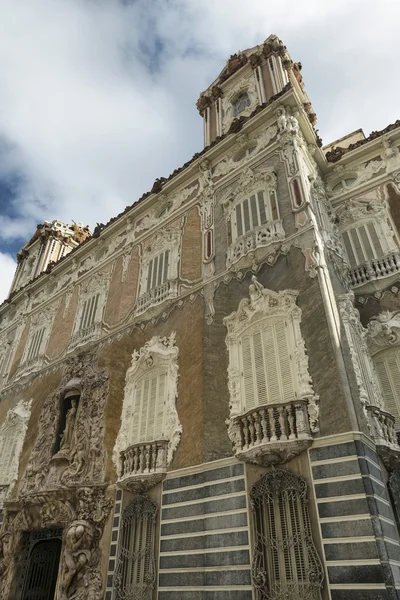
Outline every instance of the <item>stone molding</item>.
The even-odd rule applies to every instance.
[[[126,380],[121,418],[121,426],[116,441],[113,454],[113,461],[119,477],[122,475],[121,452],[126,450],[133,444],[137,444],[138,440],[129,440],[129,432],[133,415],[134,388],[137,379],[152,368],[162,368],[166,373],[166,380],[164,418],[164,439],[168,441],[168,445],[165,460],[165,469],[170,464],[181,437],[182,429],[176,407],[176,401],[178,394],[178,360],[179,350],[175,343],[175,331],[168,337],[153,336],[139,351],[135,350],[132,355],[132,362],[126,374]],[[147,442],[154,442],[160,440],[144,440],[143,445]],[[133,478],[140,479],[140,473]]]
[[[0,428],[0,448],[5,439],[12,449],[13,454],[11,463],[8,465],[3,465],[4,456],[0,458],[0,487],[7,487],[7,492],[11,492],[17,480],[18,476],[19,459],[21,452],[31,412],[31,407],[32,401],[21,400],[15,407],[10,408],[3,423]]]
[[[382,350],[400,345],[400,313],[386,310],[381,312],[379,315],[372,317],[368,324],[366,332],[366,338],[367,344],[372,355],[373,355]]]

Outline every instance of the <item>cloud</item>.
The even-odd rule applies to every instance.
[[[7,297],[17,264],[16,262],[10,255],[0,252],[0,303]]]
[[[260,43],[272,32],[280,36],[295,60],[302,60],[306,88],[319,118],[318,125],[325,143],[363,126],[366,132],[383,127],[396,119],[400,80],[393,76],[400,12],[400,5],[390,0],[358,0],[323,3],[317,0],[282,0],[278,4],[257,0],[247,3],[237,0],[99,0],[2,0],[0,7],[0,179],[14,181],[14,189],[0,219],[0,248],[18,238],[29,239],[37,222],[59,218],[68,222],[73,220],[91,224],[106,221],[149,189],[156,177],[166,176],[202,148],[202,123],[195,106],[199,93],[212,82],[231,53]]]

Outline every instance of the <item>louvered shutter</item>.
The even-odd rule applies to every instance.
[[[133,394],[133,406],[131,419],[132,419],[131,427],[130,432],[130,437],[129,444],[135,444],[139,442],[139,431],[140,419],[142,400],[142,381],[140,380],[135,383]]]
[[[147,374],[136,382],[134,396],[134,405],[132,413],[132,422],[130,444],[150,442],[158,440],[163,438],[163,429],[166,383],[166,374],[155,372]]]
[[[385,401],[386,408],[395,418],[395,425],[397,430],[400,430],[400,350],[396,348],[387,350],[381,353],[374,358],[374,362],[378,373]]]
[[[261,324],[259,331],[244,334],[240,339],[241,349],[242,370],[241,374],[243,384],[244,402],[243,411],[247,411],[255,407],[269,403],[278,403],[286,400],[290,401],[294,399],[295,395],[294,375],[293,362],[289,350],[287,325],[284,321]]]
[[[154,430],[154,440],[158,440],[164,438],[164,420],[165,398],[166,377],[166,373],[161,373],[158,378],[158,385],[157,402],[155,414],[156,416]]]

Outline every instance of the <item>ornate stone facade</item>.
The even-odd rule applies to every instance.
[[[169,177],[157,179],[149,192],[106,224],[97,224],[92,236],[83,226],[44,225],[23,248],[11,296],[0,307],[0,600],[28,600],[27,589],[42,566],[48,574],[44,591],[53,600],[130,600],[131,596],[159,600],[204,598],[246,600],[392,598],[400,592],[397,557],[400,546],[396,500],[400,454],[400,276],[399,242],[400,220],[400,122],[366,138],[360,130],[324,148],[314,128],[316,117],[304,88],[300,63],[293,63],[282,41],[271,35],[263,44],[231,56],[215,82],[201,95],[198,105],[204,124],[204,149]],[[249,540],[255,545],[251,564]]]

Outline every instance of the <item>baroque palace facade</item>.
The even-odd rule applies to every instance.
[[[263,44],[232,56],[214,83],[199,97],[198,108],[204,122],[205,149],[167,178],[157,179],[150,192],[93,233],[80,226],[46,221],[18,254],[18,266],[9,297],[0,308],[0,600],[378,600],[400,598],[400,444],[400,121],[366,138],[361,129],[324,148],[314,128],[316,117],[302,84],[301,65],[292,61],[280,39],[271,35]]]

